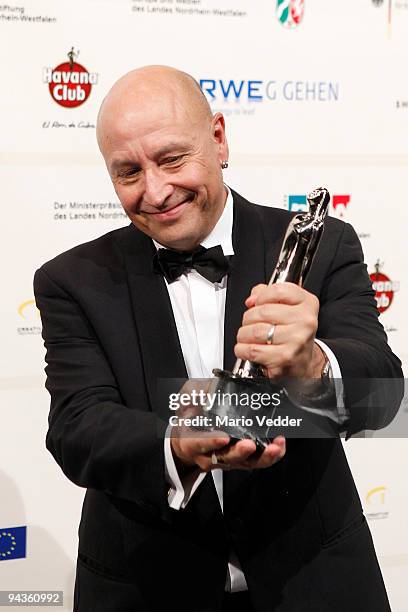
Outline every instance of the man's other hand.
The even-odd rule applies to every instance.
[[[234,354],[239,358],[256,362],[262,366],[266,375],[270,378],[283,377],[320,378],[325,361],[325,354],[314,341],[318,325],[319,301],[313,294],[292,283],[285,282],[271,285],[262,284],[255,286],[245,303],[248,309],[244,314],[242,326],[238,331]],[[275,327],[271,345],[265,342],[273,324]]]
[[[255,443],[251,440],[241,440],[230,446],[230,439],[224,432],[207,432],[201,437],[186,437],[182,435],[171,438],[171,446],[176,465],[180,474],[184,473],[195,468],[205,472],[220,468],[226,470],[236,469],[243,470],[250,470],[271,467],[285,455],[286,449],[286,442],[283,436],[276,437],[259,455]]]

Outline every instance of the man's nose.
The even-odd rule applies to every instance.
[[[173,187],[169,183],[165,174],[160,168],[150,168],[145,170],[145,183],[144,198],[143,198],[145,205],[154,207],[155,208],[159,208],[164,205],[167,199],[173,192]]]

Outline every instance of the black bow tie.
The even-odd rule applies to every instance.
[[[153,265],[155,272],[162,273],[166,280],[170,283],[178,279],[183,273],[186,270],[194,268],[197,272],[211,282],[220,282],[229,269],[229,263],[227,258],[223,253],[222,246],[218,245],[208,249],[202,246],[192,252],[180,252],[162,248],[158,249],[154,256]]]

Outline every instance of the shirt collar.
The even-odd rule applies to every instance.
[[[227,199],[222,213],[214,228],[210,233],[200,244],[206,248],[210,248],[214,246],[221,245],[224,255],[229,256],[234,254],[232,242],[233,212],[233,200],[231,192],[227,185],[224,185],[227,191]],[[153,240],[156,249],[165,248],[159,243]]]
[[[211,232],[201,243],[205,248],[210,248],[214,246],[221,245],[224,255],[228,256],[234,254],[232,242],[233,210],[233,198],[230,189],[225,185],[228,194],[224,208],[220,218]]]

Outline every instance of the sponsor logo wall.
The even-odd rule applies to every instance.
[[[144,0],[25,0],[0,5],[0,51],[4,61],[1,107],[0,176],[3,232],[0,246],[5,290],[0,303],[0,324],[4,348],[0,363],[1,417],[8,433],[0,451],[0,490],[6,502],[0,522],[0,558],[8,589],[65,589],[64,609],[70,610],[80,504],[84,492],[67,481],[44,448],[49,399],[44,387],[41,322],[33,300],[32,277],[37,267],[60,252],[127,223],[96,146],[95,131],[98,108],[111,83],[123,73],[139,65],[165,63],[185,69],[197,79],[214,112],[219,110],[225,114],[231,155],[225,181],[253,201],[296,211],[305,210],[306,195],[314,186],[327,186],[332,196],[330,215],[353,225],[360,238],[373,285],[380,318],[393,348],[407,364],[408,358],[405,314],[408,304],[405,276],[406,233],[405,190],[408,162],[408,82],[403,78],[408,30],[408,3],[404,0],[368,0],[349,9],[339,0],[329,3],[324,0]],[[365,512],[369,519],[394,612],[405,612],[405,590],[402,575],[408,568],[408,532],[402,515],[408,501],[406,478],[406,440],[350,440],[345,444]]]

